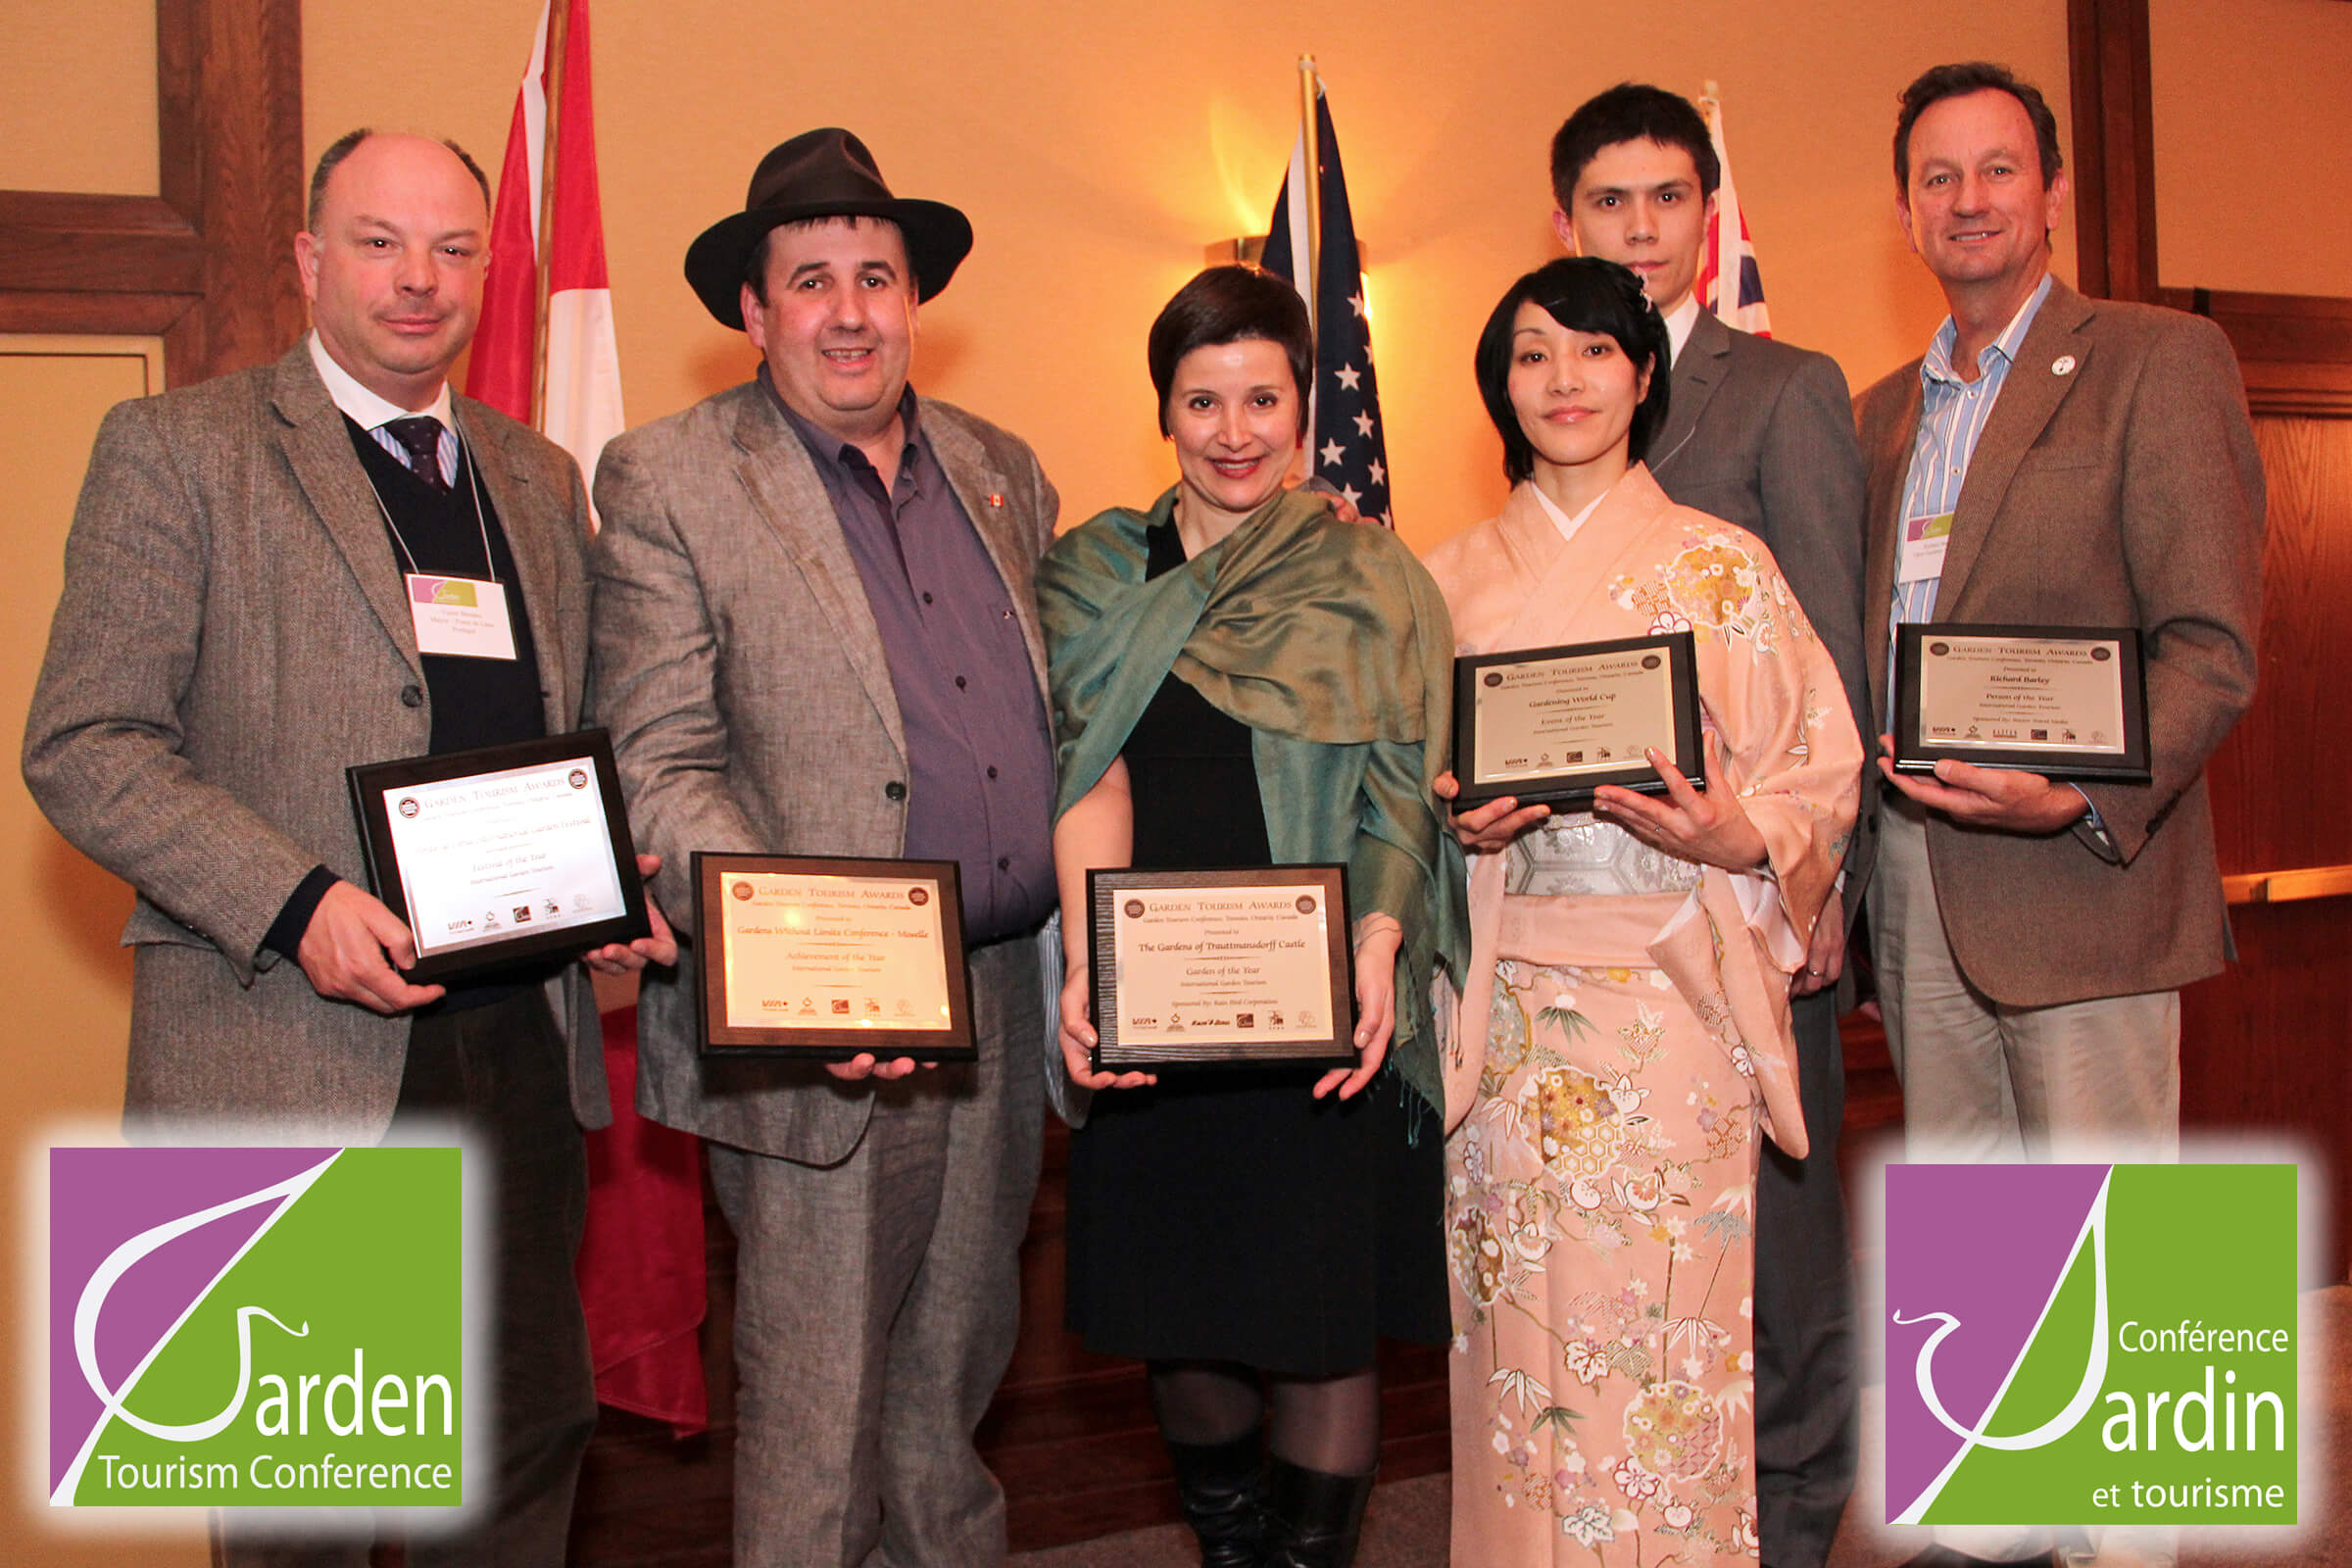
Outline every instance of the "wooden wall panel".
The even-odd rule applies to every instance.
[[[306,314],[288,253],[302,220],[300,0],[157,0],[157,97],[160,195],[153,197],[0,190],[0,332],[163,333],[169,381],[176,386],[273,359],[302,332]]]

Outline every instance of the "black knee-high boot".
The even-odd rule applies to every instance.
[[[1348,1476],[1311,1470],[1275,1458],[1269,1468],[1267,1568],[1348,1568],[1355,1555],[1364,1513],[1376,1473]]]
[[[1265,1463],[1260,1430],[1253,1429],[1240,1437],[1211,1445],[1168,1443],[1183,1512],[1200,1543],[1202,1568],[1259,1568],[1263,1565]]]

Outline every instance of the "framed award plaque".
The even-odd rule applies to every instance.
[[[1654,747],[1702,791],[1705,779],[1692,636],[1687,632],[1463,657],[1455,660],[1453,773],[1459,785],[1456,810],[1507,796],[1572,809],[1584,809],[1601,785],[1616,785],[1648,794],[1664,793],[1664,782],[1645,756]]]
[[[693,858],[701,955],[699,999],[704,1053],[847,1061],[862,1054],[929,1061],[976,1059],[956,862],[696,853]]]
[[[1182,871],[1097,870],[1089,872],[1090,946],[1099,1071],[1249,1065],[1354,1065],[1351,945],[1344,866],[1332,864]]]
[[[405,978],[426,984],[645,937],[651,929],[608,733],[598,729],[526,742],[354,766],[346,770],[372,892],[410,929],[419,956]]]
[[[1983,766],[2032,771],[2054,779],[2144,783],[2151,781],[2147,744],[2145,677],[2137,629],[1925,623],[1897,626],[1893,701],[1894,765],[1899,772],[1928,773],[1946,757]]]

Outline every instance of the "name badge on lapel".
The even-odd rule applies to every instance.
[[[1940,577],[1954,514],[1946,514],[1908,517],[1903,520],[1898,559],[1897,581],[1904,584]]]
[[[409,573],[407,577],[410,607],[419,652],[425,654],[513,661],[516,657],[505,587],[495,580]]]

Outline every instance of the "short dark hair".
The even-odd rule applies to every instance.
[[[1715,195],[1721,179],[1720,164],[1703,117],[1688,99],[1654,86],[1625,81],[1587,100],[1564,122],[1552,140],[1550,169],[1553,194],[1561,212],[1570,212],[1575,185],[1587,165],[1604,148],[1623,142],[1644,140],[1688,151],[1697,173],[1703,199]]]
[[[377,133],[372,127],[362,126],[349,131],[330,144],[319,157],[310,181],[305,225],[310,232],[317,233],[320,225],[326,189],[332,173],[362,143]],[[441,144],[456,156],[477,184],[482,196],[486,214],[492,210],[491,188],[485,173],[468,153],[453,139],[438,138]]]
[[[1999,64],[1979,61],[1941,65],[1929,69],[1902,90],[1893,142],[1893,168],[1898,194],[1908,194],[1908,147],[1915,122],[1927,109],[1943,100],[1988,90],[2008,93],[2022,105],[2034,126],[2043,186],[2049,187],[2063,168],[2056,119],[2040,91]]]
[[[1509,390],[1515,319],[1522,305],[1536,303],[1567,329],[1612,337],[1639,368],[1646,368],[1650,384],[1630,421],[1628,451],[1630,461],[1641,462],[1666,419],[1669,402],[1668,330],[1633,271],[1616,263],[1590,256],[1558,259],[1519,278],[1506,292],[1482,329],[1475,355],[1476,377],[1483,403],[1503,443],[1505,476],[1514,484],[1527,480],[1533,473],[1535,453],[1512,405]]]
[[[1228,265],[1205,269],[1177,292],[1154,319],[1148,336],[1148,364],[1156,395],[1160,434],[1170,434],[1168,404],[1178,364],[1196,349],[1253,339],[1270,341],[1284,350],[1292,372],[1299,411],[1299,434],[1305,434],[1314,368],[1314,341],[1304,302],[1290,283],[1248,266]]]
[[[780,221],[762,233],[746,251],[742,283],[752,288],[755,298],[763,308],[767,305],[766,280],[767,260],[774,234],[780,229],[803,230],[836,224],[869,221],[899,230],[905,236],[898,223],[887,218],[844,214],[808,217]],[[913,277],[910,260],[908,285],[919,289],[919,281]]]

